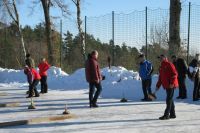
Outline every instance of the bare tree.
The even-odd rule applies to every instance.
[[[26,51],[24,41],[23,35],[21,29],[20,23],[19,16],[16,4],[16,1],[14,0],[3,0],[2,3],[3,8],[5,8],[8,14],[16,26],[20,37],[22,47],[24,55],[24,59],[26,55]]]
[[[168,27],[168,23],[167,21],[163,19],[163,21],[160,25],[156,25],[152,24],[150,28],[150,42],[148,43],[153,44],[158,44],[162,47],[164,48],[168,48],[169,39],[168,35],[169,35]]]
[[[77,22],[79,34],[80,36],[81,50],[84,61],[86,57],[85,54],[85,43],[84,39],[85,41],[84,33],[82,27],[81,12],[81,0],[73,0],[71,1],[75,4],[77,11]]]
[[[45,20],[46,37],[47,41],[48,53],[49,62],[53,65],[55,65],[54,52],[53,52],[54,50],[53,45],[51,41],[51,31],[52,25],[50,17],[50,8],[53,7],[59,7],[61,9],[62,13],[62,15],[66,17],[69,14],[67,5],[65,4],[63,0],[40,0],[42,4]]]
[[[48,51],[48,57],[49,61],[53,66],[54,64],[53,49],[52,43],[51,40],[51,29],[50,14],[50,8],[51,4],[50,0],[41,0],[42,5],[44,13],[45,21],[46,26],[45,24],[46,34],[47,43]]]
[[[180,35],[180,20],[181,8],[181,4],[180,0],[170,0],[170,13],[169,30],[169,55],[178,54],[181,46]]]

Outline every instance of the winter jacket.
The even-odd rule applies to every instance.
[[[98,65],[97,59],[91,58],[87,60],[86,63],[85,71],[86,77],[87,82],[91,83],[93,82],[97,82],[99,79],[99,82],[102,78],[101,77],[99,63]]]
[[[164,89],[168,89],[170,88],[170,84],[172,84],[174,89],[178,87],[178,74],[174,65],[166,59],[167,60],[162,61],[161,64],[159,72],[159,78],[156,86],[158,87],[156,88],[160,88],[161,84],[162,85]]]
[[[41,78],[40,74],[33,68],[31,68],[31,72],[33,76],[33,80],[40,80]]]
[[[146,60],[144,62],[140,63],[140,65],[139,74],[142,80],[151,79],[152,69],[153,71],[152,63]]]
[[[187,74],[188,67],[184,59],[180,58],[178,58],[175,63],[174,61],[173,63],[175,66],[178,73],[178,77],[184,77],[185,78]]]
[[[35,68],[35,63],[33,59],[29,57],[27,59],[26,57],[25,63],[28,67],[32,67]]]
[[[40,76],[47,76],[47,71],[50,67],[50,66],[47,62],[43,62],[38,65],[39,71]]]

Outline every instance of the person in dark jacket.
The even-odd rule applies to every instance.
[[[147,96],[150,94],[152,94],[151,88],[152,80],[152,74],[153,70],[152,63],[148,61],[145,59],[145,55],[144,54],[140,54],[142,55],[139,55],[140,66],[139,70],[139,74],[141,78],[142,82],[142,86],[144,97],[145,98],[141,100],[144,101],[153,101]]]
[[[186,99],[187,97],[187,91],[185,83],[186,78],[187,74],[188,68],[186,61],[182,58],[177,58],[176,54],[175,56],[174,54],[171,58],[173,62],[174,66],[175,66],[178,73],[178,77],[179,89],[179,97],[178,95],[177,99]]]
[[[178,86],[178,74],[174,65],[172,64],[174,63],[169,62],[165,55],[161,55],[158,57],[160,60],[161,64],[159,72],[159,77],[158,81],[156,85],[156,90],[160,90],[159,89],[161,86],[161,84],[166,91],[167,96],[166,99],[166,108],[163,116],[158,119],[162,120],[166,120],[172,118],[170,119],[176,118],[175,109],[175,105],[173,99],[174,91]]]
[[[29,94],[29,92],[33,79],[31,71],[31,68],[26,65],[24,68],[24,73],[27,77],[27,79],[29,86],[29,91],[28,89],[27,94]]]
[[[194,81],[194,85],[193,96],[193,101],[198,101],[200,97],[200,60],[199,62],[197,58],[196,58],[192,60],[189,65],[188,77],[193,81]]]
[[[35,63],[33,59],[32,59],[30,54],[29,53],[26,55],[25,64],[26,65],[31,68],[31,67],[35,68]]]
[[[97,102],[97,100],[102,90],[101,82],[102,78],[100,71],[100,69],[99,65],[97,61],[98,57],[98,53],[97,51],[93,51],[86,62],[86,70],[85,68],[86,75],[86,79],[89,84],[89,97],[90,107],[98,107]],[[97,90],[94,95],[95,88],[95,86]]]
[[[44,94],[42,93],[47,93],[48,92],[47,77],[47,71],[50,67],[50,66],[44,57],[43,59],[42,57],[40,64],[38,65],[39,71],[40,77],[41,75],[41,81],[40,79],[41,85],[41,93]]]
[[[31,75],[30,76],[31,72],[29,72],[31,68],[34,68],[35,66],[34,60],[32,59],[30,54],[28,54],[30,53],[26,54],[25,65],[24,73],[26,74],[28,83],[29,83],[29,89],[30,91],[30,87],[32,83],[32,80],[30,80],[31,78],[30,79]],[[29,94],[29,91],[27,91],[27,94]]]

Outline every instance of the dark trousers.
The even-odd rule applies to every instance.
[[[41,76],[41,81],[40,79],[41,85],[41,93],[47,93],[48,91],[47,78],[47,76]]]
[[[39,81],[40,80],[34,80],[31,85],[29,89],[29,96],[32,97],[33,95],[33,91],[35,94],[35,96],[39,96],[39,94],[36,87],[38,85]]]
[[[142,87],[145,100],[146,99],[148,99],[148,94],[151,94],[152,93],[151,89],[152,79],[148,79],[146,80],[142,80]]]
[[[102,90],[102,88],[101,83],[89,83],[89,98],[90,104],[96,104],[98,98]],[[95,90],[95,86],[97,90],[96,89],[96,93]],[[95,94],[93,93],[95,92]]]
[[[187,92],[185,82],[186,78],[184,77],[178,77],[179,89],[179,97],[183,97],[183,98],[187,97]]]
[[[166,89],[166,95],[167,93],[166,102],[166,107],[164,115],[168,116],[171,115],[175,115],[175,106],[173,98],[174,93],[174,89]]]
[[[200,98],[200,79],[199,78],[195,78],[194,85],[193,96],[193,100]]]

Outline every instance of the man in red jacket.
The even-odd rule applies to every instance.
[[[39,73],[41,77],[40,83],[41,81],[41,93],[44,94],[42,93],[47,93],[48,92],[47,77],[47,71],[50,67],[50,66],[44,57],[43,59],[42,57],[41,62],[38,66],[39,70]]]
[[[38,84],[41,78],[40,74],[33,68],[30,68],[32,74],[33,80],[33,81],[30,86],[29,91],[29,96],[26,98],[30,98],[33,97],[33,90],[35,94],[35,97],[39,97],[39,94],[36,87]]]
[[[98,107],[97,102],[97,100],[102,90],[101,82],[102,78],[100,71],[99,65],[97,61],[98,57],[98,53],[97,51],[93,51],[88,57],[88,60],[86,62],[86,70],[85,68],[86,75],[86,79],[89,84],[89,97],[90,107]],[[97,90],[95,94],[94,96],[94,94],[95,86]]]
[[[160,90],[159,89],[162,84],[163,87],[166,91],[167,96],[166,101],[166,106],[167,104],[165,111],[164,116],[163,116],[158,119],[162,120],[166,120],[172,118],[170,119],[176,118],[175,109],[175,107],[173,99],[174,91],[178,86],[178,75],[175,66],[170,62],[168,60],[165,55],[161,55],[158,57],[160,60],[161,64],[159,72],[159,78],[156,86],[156,90]]]

